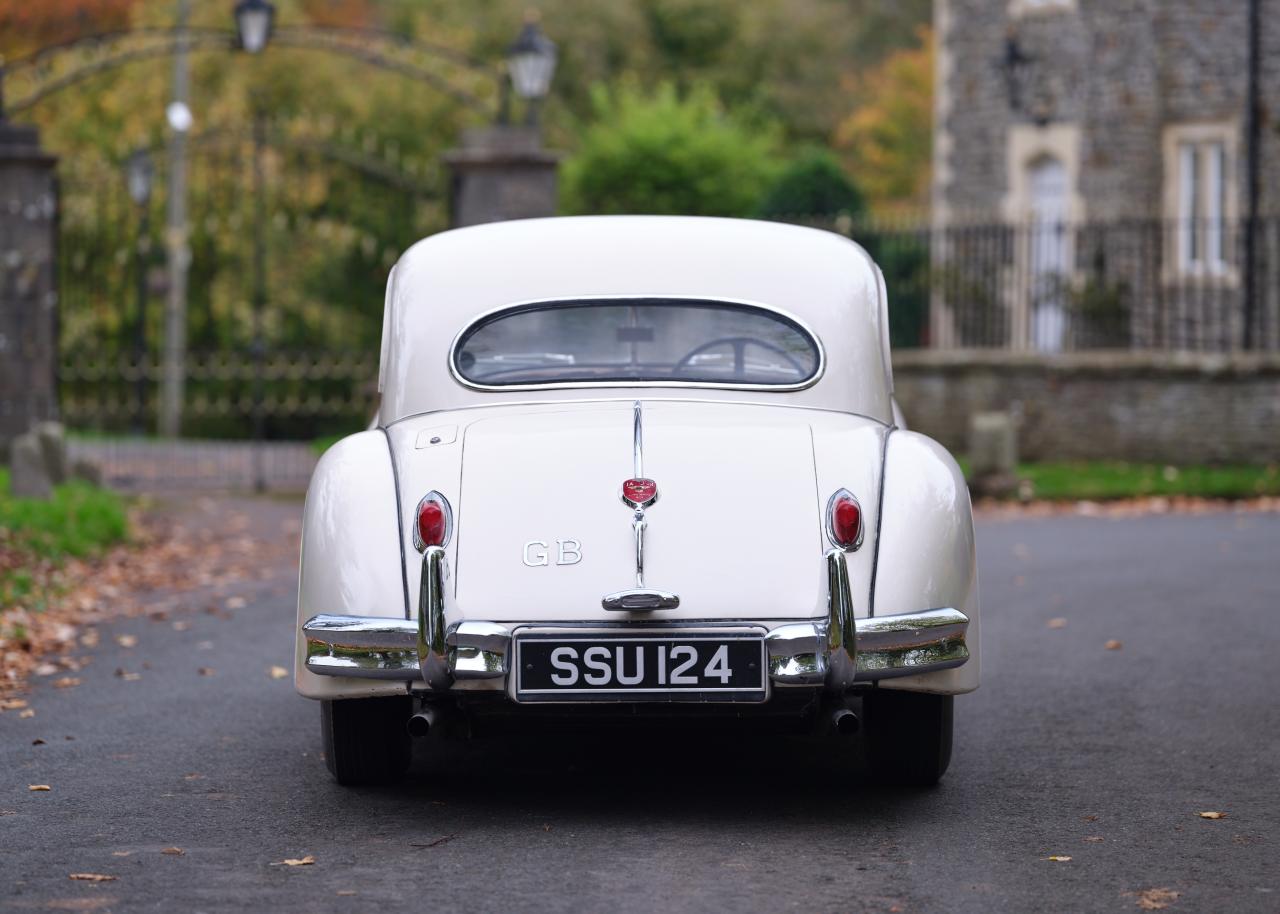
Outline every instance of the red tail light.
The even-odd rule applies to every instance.
[[[861,507],[857,499],[847,489],[840,489],[831,496],[827,508],[827,530],[828,536],[833,545],[846,551],[855,551],[863,542],[863,523]]]
[[[447,543],[451,534],[452,520],[452,513],[448,502],[442,494],[433,490],[421,499],[416,508],[414,531],[414,545],[420,553],[429,546],[443,546]]]

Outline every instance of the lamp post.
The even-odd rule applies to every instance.
[[[140,149],[129,155],[125,165],[125,175],[128,194],[138,210],[138,224],[134,255],[136,292],[134,332],[135,390],[135,409],[134,432],[140,434],[144,433],[149,376],[147,365],[147,330],[146,326],[147,284],[146,266],[150,249],[150,204],[154,175],[153,163],[147,151]]]
[[[275,7],[269,0],[242,0],[234,7],[234,15],[239,48],[251,54],[257,54],[264,50],[270,39],[274,23]]]
[[[557,63],[557,47],[542,31],[534,14],[527,16],[517,39],[507,48],[507,65],[511,86],[517,95],[526,101],[526,124],[536,126],[541,103],[547,96]]]

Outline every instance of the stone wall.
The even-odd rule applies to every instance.
[[[1027,460],[1111,459],[1179,464],[1210,463],[1264,464],[1280,461],[1280,356],[1273,354],[1204,355],[1155,353],[1082,353],[1051,356],[967,350],[937,351],[916,350],[894,353],[895,392],[909,425],[961,453],[966,447],[969,416],[980,411],[1009,410],[1018,420],[1020,458]]]
[[[1162,215],[1165,180],[1161,132],[1170,125],[1216,122],[1232,124],[1237,132],[1236,157],[1231,163],[1240,216],[1244,215],[1245,113],[1247,45],[1247,3],[1243,0],[1070,0],[1033,6],[1014,0],[936,0],[935,13],[940,42],[939,76],[946,79],[945,104],[939,107],[934,139],[945,160],[935,165],[935,208],[950,221],[977,221],[1000,213],[1012,170],[1023,164],[1009,161],[1009,134],[1014,126],[1074,125],[1079,131],[1080,173],[1076,190],[1083,200],[1084,217],[1095,220]],[[1280,213],[1280,138],[1274,114],[1280,102],[1280,0],[1262,0],[1261,62],[1263,199],[1259,203],[1263,213]],[[1013,111],[1006,74],[1000,66],[1008,39],[1013,39],[1025,61],[1014,80],[1021,105]]]

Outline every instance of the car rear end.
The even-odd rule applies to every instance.
[[[402,729],[385,738],[392,717],[423,734],[447,719],[645,716],[780,719],[842,733],[856,728],[859,694],[882,728],[922,719],[935,735],[921,753],[950,756],[950,695],[976,687],[976,584],[967,492],[950,456],[893,427],[882,339],[855,334],[832,354],[806,322],[778,307],[726,297],[616,294],[519,301],[471,317],[441,352],[450,369],[437,408],[417,411],[408,381],[423,363],[421,350],[395,355],[407,319],[389,312],[382,371],[396,392],[385,395],[382,427],[345,440],[324,457],[308,497],[299,603],[298,689],[325,702],[326,753],[339,780],[355,784],[395,772],[406,760]],[[859,329],[839,312],[823,317],[832,333]],[[945,769],[946,757],[924,766],[925,782]],[[345,518],[358,518],[354,535],[340,529]],[[441,345],[437,334],[423,337],[423,349]],[[388,528],[394,532],[395,561],[389,561]]]

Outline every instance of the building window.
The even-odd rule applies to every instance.
[[[1231,245],[1235,208],[1233,167],[1235,132],[1229,125],[1189,125],[1168,129],[1165,144],[1166,212],[1172,231],[1172,262],[1176,276],[1228,276],[1231,265]]]
[[[1178,239],[1178,262],[1181,272],[1221,272],[1225,267],[1223,243],[1225,190],[1225,149],[1221,141],[1179,143],[1178,154],[1178,210],[1176,218],[1176,228]]]

